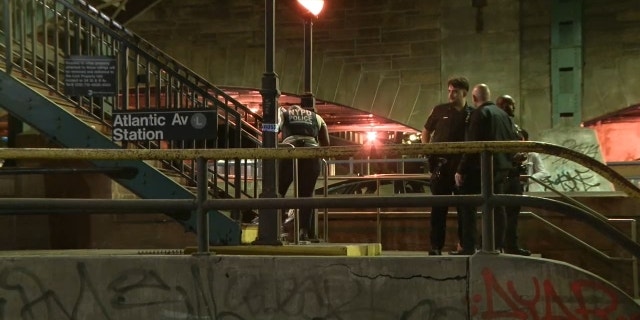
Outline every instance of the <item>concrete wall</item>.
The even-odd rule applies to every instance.
[[[0,294],[2,319],[120,319],[434,319],[639,319],[640,305],[601,279],[570,266],[541,259],[478,254],[469,259],[465,257],[436,258],[432,257],[263,257],[213,256],[209,257],[120,255],[106,252],[104,256],[60,255],[45,256],[41,253],[14,255],[4,253],[0,259]]]
[[[551,16],[549,0],[514,1],[508,0],[489,0],[480,14],[482,22],[481,32],[476,31],[477,11],[468,0],[441,1],[433,0],[342,0],[327,2],[326,7],[314,25],[314,61],[313,90],[318,98],[364,110],[399,121],[415,128],[421,128],[428,113],[434,105],[445,100],[445,80],[452,75],[467,75],[472,83],[485,82],[493,89],[494,96],[507,93],[513,95],[518,102],[517,120],[536,140],[538,132],[551,128],[550,47]],[[264,66],[264,0],[192,0],[188,1],[165,0],[131,23],[128,27],[218,85],[259,88]],[[639,62],[640,38],[640,10],[636,0],[617,1],[613,4],[603,0],[585,0],[583,5],[584,67],[582,121],[637,103],[640,98],[635,68]],[[276,72],[280,75],[282,92],[303,93],[302,21],[295,8],[295,1],[277,1],[276,51]]]
[[[640,60],[640,6],[637,1],[621,1],[613,3],[602,0],[586,0],[584,4],[584,79],[584,105],[583,110],[585,119],[593,118],[603,114],[607,111],[612,111],[638,103],[640,99],[640,79],[636,73]]]

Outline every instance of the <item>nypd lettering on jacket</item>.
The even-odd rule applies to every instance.
[[[296,136],[317,137],[319,129],[319,126],[316,114],[312,111],[303,109],[296,105],[289,107],[289,110],[283,112],[283,120],[282,128],[283,138],[286,138],[290,136]]]
[[[315,115],[313,112],[306,110],[298,108],[294,108],[296,109],[290,109],[288,112],[288,117],[289,123],[294,124],[304,124],[313,125],[314,121],[313,122]]]

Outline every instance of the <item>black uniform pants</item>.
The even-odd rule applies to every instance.
[[[320,172],[320,159],[298,159],[298,197],[312,197],[314,193],[316,182]],[[279,161],[279,175],[278,192],[281,197],[284,197],[293,181],[293,159],[283,159]],[[315,209],[309,208],[307,209],[300,209],[299,214],[300,221],[299,222],[301,229],[305,229],[308,233],[309,238],[315,238]]]
[[[462,244],[463,250],[468,252],[476,249],[477,235],[476,217],[477,207],[473,206],[464,206],[460,208],[461,210],[460,217],[462,221]],[[476,195],[481,193],[481,175],[479,167],[477,170],[472,170],[465,175],[463,185],[460,189],[462,194]],[[504,207],[494,207],[494,235],[496,242],[496,246],[502,246],[505,221]],[[493,183],[494,193],[497,194],[504,193],[505,181],[507,175],[507,171],[494,171]]]
[[[506,218],[504,232],[504,240],[502,244],[496,241],[496,247],[501,248],[514,249],[519,248],[517,231],[518,225],[518,218],[521,207],[519,206],[505,206],[505,212]],[[510,175],[505,184],[505,193],[510,194],[523,195],[523,187],[518,176],[512,177]]]
[[[432,195],[448,195],[457,194],[458,192],[454,179],[455,171],[451,164],[447,163],[440,165],[432,166],[431,174],[431,183],[430,187]],[[430,236],[431,246],[432,249],[442,250],[445,244],[446,232],[446,224],[448,211],[448,207],[444,206],[435,206],[431,208],[431,217],[430,222],[431,232]],[[462,241],[462,229],[460,215],[460,208],[456,207],[458,215],[458,239]]]

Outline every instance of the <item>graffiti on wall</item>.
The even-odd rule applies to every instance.
[[[497,274],[491,267],[481,268],[479,289],[468,292],[466,275],[439,278],[420,274],[404,276],[360,274],[344,264],[320,267],[289,277],[277,276],[257,265],[253,267],[222,266],[215,264],[193,264],[177,275],[175,269],[161,270],[154,268],[133,267],[106,273],[103,267],[78,261],[71,270],[38,272],[26,267],[4,267],[0,269],[0,319],[54,319],[58,320],[147,319],[230,320],[253,319],[389,319],[416,320],[509,319],[589,320],[593,319],[640,320],[640,314],[626,315],[628,297],[621,298],[620,293],[602,281],[578,279],[556,283],[551,279],[538,277],[511,279]]]
[[[559,157],[541,154],[544,165],[550,176],[542,180],[546,184],[559,191],[568,192],[573,192],[582,191],[586,192],[605,191],[613,191],[612,184],[591,170],[574,162]],[[542,133],[541,141],[557,144],[585,155],[600,161],[603,161],[601,149],[595,133],[593,130],[585,128],[568,128],[562,127],[549,130]]]
[[[175,274],[164,276],[157,269],[131,268],[120,271],[108,279],[97,277],[84,262],[78,262],[71,278],[67,272],[63,281],[65,290],[55,289],[46,282],[52,278],[22,267],[3,268],[0,272],[0,319],[50,319],[63,320],[140,319],[141,314],[150,319],[314,319],[363,319],[376,315],[386,319],[424,319],[429,320],[466,319],[467,311],[461,300],[458,306],[441,306],[434,299],[417,297],[414,302],[402,307],[383,298],[387,296],[390,282],[405,282],[418,281],[420,276],[408,278],[396,278],[384,275],[373,277],[351,273],[324,271],[315,276],[302,278],[282,278],[266,276],[257,266],[255,272],[233,267],[220,271],[214,264],[202,269],[199,265],[192,265],[184,283],[175,284]],[[462,279],[436,279],[425,277],[420,281],[461,281]]]
[[[563,319],[572,320],[587,319],[640,320],[640,314],[630,315],[620,314],[619,293],[611,287],[601,281],[582,279],[578,279],[559,285],[548,279],[542,279],[532,276],[529,283],[521,279],[498,281],[493,271],[485,267],[481,272],[484,291],[478,292],[471,297],[471,315],[480,319],[518,319],[522,320],[533,319]]]

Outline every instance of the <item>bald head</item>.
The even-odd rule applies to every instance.
[[[484,103],[490,101],[490,92],[489,87],[485,84],[478,84],[473,88],[472,95],[472,99],[475,106],[478,107]]]
[[[515,101],[511,96],[507,95],[501,95],[496,101],[496,105],[500,108],[504,110],[509,116],[513,117],[515,113]]]

